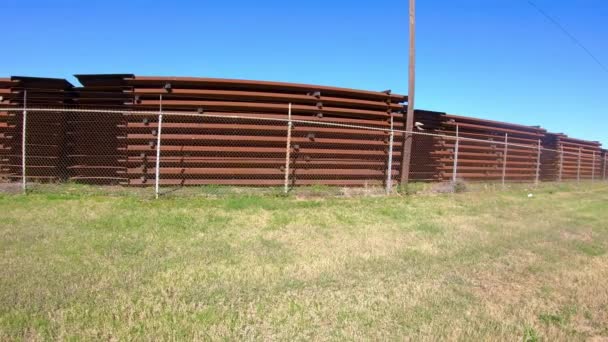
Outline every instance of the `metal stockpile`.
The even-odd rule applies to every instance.
[[[94,76],[82,75],[75,76],[83,86],[74,88],[73,100],[76,110],[70,114],[70,119],[67,124],[70,138],[69,148],[66,152],[70,161],[70,179],[79,182],[97,184],[121,184],[127,182],[126,173],[126,116],[128,110],[124,104],[132,98],[128,93],[130,88],[120,83],[107,85],[105,79],[114,80],[121,75],[98,75]]]
[[[165,112],[160,131],[158,125],[159,115],[125,115],[125,177],[127,185],[142,186],[154,184],[159,130],[161,137],[159,178],[161,185],[191,185],[214,184],[249,185],[283,185],[286,163],[289,102],[294,122],[291,131],[289,171],[290,185],[364,185],[382,184],[386,181],[389,139],[389,132],[335,126],[330,124],[390,128],[391,115],[395,116],[395,128],[403,128],[401,113],[406,97],[385,92],[376,92],[330,87],[272,82],[195,78],[140,77],[132,75],[78,75],[84,86],[79,93],[122,88],[125,111],[146,111]],[[400,163],[401,140],[396,136],[393,154],[393,178],[397,178]],[[107,95],[100,103],[87,102],[88,105],[107,105],[111,95]],[[315,121],[315,124],[297,122],[297,120]],[[248,117],[252,119],[231,118],[235,115]],[[283,120],[262,120],[258,117]],[[185,115],[174,115],[181,111]]]
[[[67,168],[68,162],[65,157],[66,137],[66,114],[61,112],[31,112],[27,117],[26,147],[27,177],[28,181],[45,182],[65,181],[68,177]],[[21,77],[14,76],[9,79],[0,79],[0,94],[3,106],[18,107],[23,107],[26,97],[28,106],[47,107],[61,107],[70,102],[72,85],[64,79]],[[22,131],[23,115],[18,112],[13,111],[0,113],[0,134],[1,144],[0,155],[1,161],[0,177],[13,181],[21,179],[22,161]]]
[[[434,132],[444,136],[432,138],[433,146],[431,153],[432,159],[430,164],[434,165],[436,173],[435,180],[446,181],[454,178],[471,181],[501,181],[503,177],[507,181],[531,181],[535,180],[539,164],[539,145],[546,132],[541,128],[460,116],[450,114],[436,115],[433,125]],[[458,141],[458,158],[455,162],[457,146]],[[510,145],[505,150],[505,141]]]
[[[13,175],[20,173],[21,157],[20,151],[15,151],[16,144],[15,141],[17,139],[16,134],[17,129],[15,119],[15,113],[6,111],[2,111],[0,114],[0,181],[7,181],[14,180]],[[10,100],[7,98],[11,96],[11,88],[17,83],[8,78],[0,78],[0,105],[3,107],[10,106]],[[19,154],[18,159],[12,156],[12,154]],[[18,169],[13,165],[19,165]]]
[[[447,152],[438,153],[436,146],[440,145],[445,142],[445,137],[441,137],[434,135],[441,129],[441,125],[445,117],[445,113],[421,110],[415,110],[415,120],[416,125],[414,129],[415,134],[413,135],[411,167],[410,172],[410,179],[414,181],[433,181],[442,180],[438,169],[452,160],[451,152]]]
[[[547,148],[553,149],[559,152],[553,154],[553,158],[545,161],[546,164],[544,168],[545,172],[557,175],[553,180],[588,180],[601,179],[603,175],[602,155],[603,151],[599,142],[590,141],[571,138],[564,134],[560,133],[548,133],[545,144]]]
[[[376,92],[323,86],[257,81],[199,78],[143,77],[127,74],[107,75],[75,75],[83,86],[74,87],[64,79],[18,77],[0,78],[0,105],[11,110],[0,111],[0,180],[12,182],[22,180],[24,153],[28,181],[154,186],[158,175],[160,186],[208,185],[292,186],[311,185],[364,186],[395,184],[401,179],[406,97],[385,92]],[[448,181],[452,180],[526,182],[572,180],[598,180],[607,178],[608,157],[598,142],[570,138],[563,134],[548,133],[540,127],[519,125],[428,111],[416,110],[412,140],[412,155],[409,179],[413,181]],[[27,110],[26,135],[22,135],[25,106]],[[392,136],[389,131],[391,127],[398,131]],[[21,148],[24,137],[26,149]]]

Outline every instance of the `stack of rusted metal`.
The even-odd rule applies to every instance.
[[[138,115],[137,111],[162,111],[166,113],[163,120],[160,166],[161,185],[194,185],[217,184],[244,185],[281,185],[284,181],[286,159],[288,103],[291,103],[293,124],[290,154],[290,182],[294,185],[380,185],[386,180],[389,140],[389,133],[381,130],[374,131],[349,126],[365,126],[385,129],[390,127],[391,116],[396,117],[395,128],[402,128],[403,95],[323,86],[270,82],[200,78],[144,77],[129,75],[78,75],[79,80],[84,84],[83,95],[93,87],[102,87],[98,90],[122,89],[126,108],[131,114],[125,116],[125,177],[129,185],[142,186],[153,184],[155,170],[158,129],[158,115]],[[393,154],[393,178],[397,177],[401,159],[401,140],[397,136]],[[302,123],[296,120],[314,121],[316,124]],[[232,116],[247,117],[252,119],[237,119]],[[98,105],[94,100],[86,105]],[[276,120],[264,120],[259,117]]]
[[[414,181],[436,181],[441,177],[438,173],[438,168],[445,162],[435,154],[436,146],[441,144],[445,138],[436,136],[437,132],[441,129],[441,125],[445,118],[446,113],[422,110],[416,110],[414,120],[415,124],[413,137],[411,165],[409,177]]]
[[[131,74],[95,74],[91,75],[85,74],[77,74],[76,77],[82,86],[74,88],[74,102],[81,108],[105,110],[115,110],[124,111],[128,110],[125,105],[133,101],[133,96],[131,92],[132,87],[127,84],[126,80],[134,76]]]
[[[553,158],[545,161],[544,171],[557,175],[556,180],[586,180],[601,179],[603,171],[602,156],[603,151],[599,142],[571,138],[562,133],[549,133],[545,139],[547,148],[553,149],[558,152],[552,154]]]
[[[452,179],[456,166],[456,177],[463,180],[476,181],[495,181],[503,179],[503,165],[505,181],[535,181],[539,159],[540,140],[544,137],[546,131],[540,127],[526,126],[447,114],[441,116],[435,133],[455,138],[440,137],[434,141],[434,149],[431,153],[437,173],[435,179],[444,181]],[[459,139],[457,163],[454,163],[456,148],[456,135]],[[505,141],[511,144],[505,149]]]
[[[66,145],[66,112],[37,111],[28,113],[27,120],[26,147],[27,163],[27,180],[42,182],[50,182],[63,181],[68,178],[67,167],[67,161],[64,153]],[[63,79],[27,77],[14,76],[9,79],[1,79],[0,84],[2,91],[2,104],[15,107],[23,107],[27,96],[27,106],[47,109],[51,108],[62,107],[71,101],[72,84]],[[2,134],[2,177],[12,181],[22,178],[22,113],[15,111],[0,113]]]
[[[83,86],[74,88],[74,98],[75,110],[71,114],[68,123],[68,133],[70,137],[70,148],[66,151],[70,164],[69,168],[71,180],[85,183],[98,184],[121,184],[127,182],[126,174],[126,130],[127,116],[129,109],[125,104],[133,100],[128,92],[131,88],[122,82],[123,78],[130,77],[129,73],[115,75],[74,75]]]
[[[563,135],[562,133],[547,133],[542,139],[542,143],[543,149],[541,157],[541,180],[546,182],[555,181],[560,181],[561,173],[561,166],[563,161],[558,141],[558,136]]]
[[[18,169],[13,165],[21,163],[20,154],[18,160],[14,157],[12,155],[21,153],[19,150],[15,151],[18,147],[15,142],[18,138],[16,136],[15,113],[7,111],[0,111],[0,181],[7,181],[12,179],[16,175],[20,174],[20,166]],[[11,89],[17,82],[13,81],[9,78],[0,78],[0,106],[5,107],[11,106],[10,99],[12,96]]]
[[[9,78],[0,78],[0,103],[4,106],[10,104],[9,98],[11,95],[11,88],[18,83],[15,81],[13,81]]]
[[[22,108],[27,95],[28,121],[26,138],[27,180],[44,182],[71,181],[96,184],[153,185],[156,172],[159,130],[159,113],[163,113],[159,171],[160,185],[233,185],[276,186],[284,184],[287,166],[290,186],[307,185],[369,186],[385,184],[391,163],[390,177],[394,180],[401,178],[405,103],[408,98],[386,91],[380,92],[312,85],[273,82],[181,77],[143,77],[130,74],[76,75],[83,87],[74,87],[64,79],[18,77],[0,78],[0,106]],[[416,110],[409,180],[416,181],[450,181],[454,178],[470,181],[518,181],[597,180],[606,178],[608,157],[598,142],[574,139],[562,134],[548,133],[541,128],[460,116],[437,112]],[[11,181],[20,180],[22,173],[22,110],[0,112],[0,178]],[[391,121],[396,131],[391,159],[389,149]],[[288,130],[290,108],[293,126]],[[456,137],[458,137],[458,156],[456,162]]]

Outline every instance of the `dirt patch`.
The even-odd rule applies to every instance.
[[[22,184],[20,183],[13,183],[15,182],[9,183],[1,183],[0,181],[0,193],[2,193],[17,194],[22,193]]]
[[[576,232],[564,230],[560,233],[561,238],[565,240],[571,240],[578,241],[589,242],[593,241],[593,238],[591,232],[585,231],[580,231]]]
[[[428,189],[426,189],[425,193],[459,193],[464,192],[468,189],[466,183],[460,180],[455,181],[457,182],[444,182],[431,184]]]

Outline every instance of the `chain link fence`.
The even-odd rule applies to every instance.
[[[389,194],[399,186],[404,155],[403,150],[405,130],[395,128],[394,117],[374,125],[362,125],[355,119],[338,123],[321,116],[291,116],[291,104],[285,104],[285,113],[276,115],[248,113],[162,111],[162,99],[158,110],[138,111],[130,109],[58,107],[52,108],[4,107],[0,109],[0,184],[3,188],[26,192],[48,184],[85,184],[102,187],[115,188],[156,197],[188,188],[225,186],[242,187],[270,187],[286,193],[297,187],[341,187],[370,189]],[[481,139],[474,132],[461,130],[457,124],[451,134],[439,134],[421,129],[414,130],[409,182],[486,182],[507,184],[513,182],[531,183],[573,181],[606,181],[608,160],[605,153],[583,147],[554,149],[544,147],[541,139],[521,138],[504,133]]]

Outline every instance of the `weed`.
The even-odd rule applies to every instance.
[[[523,338],[523,342],[536,342],[541,341],[537,332],[533,327],[527,326],[524,329]]]

